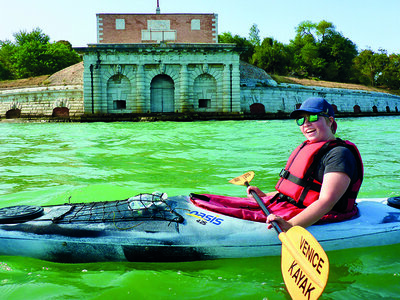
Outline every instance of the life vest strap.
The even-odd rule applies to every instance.
[[[288,171],[286,169],[282,169],[279,175],[281,177],[284,179],[286,179],[296,184],[297,185],[304,187],[309,187],[309,190],[314,190],[312,191],[320,192],[321,186],[322,185],[315,182],[314,182],[313,178],[309,177],[308,180],[300,178],[292,174]]]
[[[296,201],[292,198],[281,193],[277,193],[278,197],[276,197],[276,201],[279,202],[287,202],[297,207],[303,209],[307,207],[302,204],[304,203],[300,203]]]

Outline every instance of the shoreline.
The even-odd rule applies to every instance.
[[[207,114],[195,113],[179,113],[163,114],[159,113],[149,114],[133,114],[91,114],[74,117],[28,116],[23,116],[19,118],[1,118],[0,123],[7,124],[34,123],[89,123],[102,122],[106,123],[117,122],[190,122],[213,121],[246,121],[257,120],[261,121],[272,120],[280,120],[291,119],[288,113],[276,113],[254,114],[244,114],[238,113],[234,114],[212,113]],[[385,117],[400,116],[400,112],[385,112],[379,113],[369,112],[363,113],[336,113],[334,118],[353,118],[376,117]]]

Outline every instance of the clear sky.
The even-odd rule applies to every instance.
[[[309,20],[316,23],[322,20],[330,21],[336,26],[336,30],[356,44],[359,50],[368,49],[376,51],[380,48],[386,49],[390,53],[400,54],[400,0],[249,0],[159,0],[161,13],[218,13],[219,33],[227,32],[244,37],[248,37],[250,27],[255,23],[259,27],[261,39],[271,36],[278,41],[286,44],[295,37],[295,29],[301,21]],[[51,41],[68,40],[75,47],[96,43],[96,13],[155,13],[158,0],[70,0],[66,1],[48,0],[0,0],[0,40],[10,40],[14,41],[13,34],[25,30],[29,32],[38,27],[50,37]]]

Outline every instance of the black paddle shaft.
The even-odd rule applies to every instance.
[[[266,216],[270,215],[270,213],[268,209],[262,201],[258,195],[255,191],[251,190],[250,192],[253,197],[256,201]],[[279,235],[283,231],[280,227],[277,222],[273,221],[271,223],[274,228]],[[248,187],[250,186],[248,182],[246,180],[245,184],[247,188]]]

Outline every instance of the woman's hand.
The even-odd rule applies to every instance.
[[[286,232],[288,230],[293,226],[291,223],[278,216],[274,214],[270,214],[267,218],[268,229],[272,229],[273,227],[274,226],[270,223],[273,222],[273,221],[277,223],[282,230]]]
[[[263,197],[268,196],[265,193],[261,191],[258,187],[254,186],[249,186],[247,189],[248,198],[249,197],[254,197],[251,195],[251,191],[255,192],[259,197]]]

